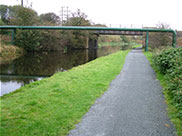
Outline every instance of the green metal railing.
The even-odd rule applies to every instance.
[[[16,33],[16,29],[23,29],[21,30],[27,29],[44,30],[90,30],[92,31],[97,30],[120,31],[129,31],[142,32],[146,32],[146,39],[145,46],[145,50],[148,51],[148,46],[149,32],[165,32],[172,33],[173,35],[172,46],[175,47],[176,47],[176,31],[171,29],[149,29],[143,28],[145,29],[141,28],[116,28],[100,27],[95,27],[79,26],[0,26],[0,29],[11,29],[12,31],[12,42],[14,42],[15,35]]]

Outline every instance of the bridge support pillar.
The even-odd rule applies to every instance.
[[[15,43],[16,30],[17,29],[12,29],[12,35],[11,40],[11,44],[14,45]]]
[[[98,35],[97,37],[91,38],[89,38],[88,43],[88,49],[97,49],[98,47]]]
[[[149,32],[147,30],[146,34],[145,45],[145,51],[148,51],[148,42],[149,36]]]

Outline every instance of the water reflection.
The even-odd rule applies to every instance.
[[[29,53],[22,57],[13,61],[11,64],[2,65],[1,68],[1,74],[18,75],[38,76],[49,76],[53,74],[58,71],[63,71],[69,69],[73,67],[84,63],[88,61],[88,59],[86,51],[71,51],[73,52],[63,53],[58,52],[44,53]]]
[[[64,71],[72,68],[73,67],[83,64],[87,62],[95,59],[98,57],[110,54],[119,50],[120,50],[120,47],[103,47],[97,50],[78,50],[70,51],[66,53],[57,52],[45,53],[29,53],[15,60],[8,64],[0,65],[0,73],[1,91],[1,95],[5,94],[17,89],[22,86],[31,82],[39,80],[45,77],[50,76],[57,72],[62,71]]]

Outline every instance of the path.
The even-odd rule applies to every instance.
[[[68,136],[175,136],[175,130],[172,123],[170,122],[166,112],[166,107],[160,84],[156,79],[155,73],[150,66],[148,61],[144,55],[141,50],[133,50],[127,55],[125,63],[122,72],[114,79],[110,85],[110,87],[104,94],[101,98],[97,99],[95,103],[91,108],[87,114],[83,117],[82,122],[77,125],[75,130],[72,130]]]

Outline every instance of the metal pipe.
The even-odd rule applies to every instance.
[[[54,29],[61,30],[104,30],[119,31],[133,31],[148,32],[146,31],[151,32],[172,32],[173,34],[174,30],[170,29],[149,29],[133,28],[117,28],[101,27],[92,27],[88,26],[90,27],[84,26],[0,26],[0,29],[49,29],[56,30]]]

